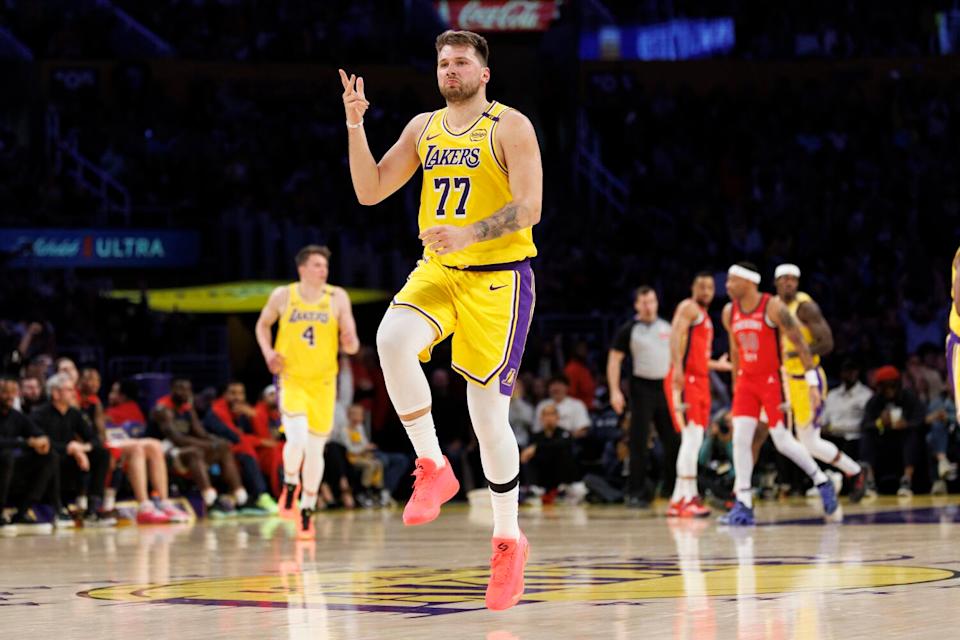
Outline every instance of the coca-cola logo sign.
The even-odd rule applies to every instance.
[[[439,16],[453,29],[479,32],[526,31],[543,31],[548,28],[557,11],[556,0],[440,0],[434,3]]]

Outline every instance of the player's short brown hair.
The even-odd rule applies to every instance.
[[[436,40],[436,50],[438,55],[443,47],[447,45],[456,46],[469,46],[473,47],[482,65],[487,66],[489,55],[489,46],[486,39],[482,36],[476,33],[470,31],[456,30],[447,30],[439,35]]]
[[[296,266],[303,266],[307,261],[311,255],[320,255],[329,261],[331,256],[331,252],[327,246],[312,244],[304,247],[298,251],[295,257]]]

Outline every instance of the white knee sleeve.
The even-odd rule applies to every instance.
[[[282,422],[287,445],[292,445],[296,447],[306,447],[307,437],[309,429],[307,417],[302,415],[295,416],[282,416]]]
[[[472,383],[467,385],[467,402],[472,423],[478,440],[484,474],[489,482],[497,484],[509,483],[519,475],[519,452],[516,438],[509,423],[509,410],[510,398],[500,393],[498,385],[495,381],[485,388]]]
[[[412,310],[401,308],[391,308],[385,314],[377,332],[377,347],[388,393],[398,415],[408,415],[430,406],[431,402],[430,388],[418,359],[418,354],[430,346],[437,336],[435,329],[422,317]]]
[[[770,430],[771,438],[777,450],[793,462],[805,473],[809,476],[813,477],[819,472],[819,468],[810,453],[785,427],[782,422]]]

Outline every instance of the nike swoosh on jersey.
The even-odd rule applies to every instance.
[[[492,283],[489,287],[489,291],[494,291],[505,287],[509,285],[506,285],[494,286]]]
[[[431,136],[427,136],[426,139],[428,141],[433,139],[441,135],[443,135],[439,133]]]

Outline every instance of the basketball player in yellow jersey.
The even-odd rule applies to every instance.
[[[269,370],[277,377],[278,396],[286,442],[283,451],[285,483],[280,502],[280,516],[298,520],[298,538],[309,539],[315,537],[313,519],[324,466],[324,447],[333,425],[338,367],[338,350],[351,354],[358,352],[359,344],[349,296],[344,289],[327,284],[330,252],[325,246],[307,245],[296,254],[299,282],[274,289],[256,322],[256,336]],[[302,489],[299,518],[294,503],[300,488],[302,464]],[[279,328],[275,345],[271,340],[271,326],[279,320]]]
[[[536,253],[531,230],[541,216],[542,172],[539,147],[531,122],[519,112],[487,97],[489,47],[483,37],[467,31],[448,31],[437,37],[437,82],[447,107],[415,116],[378,164],[370,152],[362,125],[367,104],[363,80],[341,71],[353,186],[361,204],[374,205],[402,187],[422,166],[423,178],[418,222],[424,255],[386,313],[378,331],[377,344],[388,392],[418,455],[414,492],[403,513],[405,525],[425,524],[438,516],[441,504],[455,496],[460,486],[440,449],[432,417],[430,388],[418,360],[428,361],[432,347],[452,334],[452,367],[468,380],[467,401],[493,506],[493,551],[486,603],[491,610],[512,607],[523,594],[523,569],[530,548],[517,523],[519,450],[508,420],[509,404],[533,311],[534,286],[530,260]]]
[[[821,421],[824,403],[815,408],[810,404],[809,387],[804,378],[804,368],[797,353],[796,346],[784,335],[781,339],[783,354],[783,368],[788,400],[798,439],[814,458],[837,468],[853,481],[850,497],[854,501],[859,501],[863,496],[865,489],[865,475],[861,466],[831,442],[821,438]],[[799,291],[800,268],[793,264],[780,264],[775,271],[775,284],[778,297],[797,318],[803,338],[810,351],[819,381],[820,398],[826,398],[827,384],[825,373],[820,365],[820,359],[832,351],[834,343],[831,329],[817,304],[808,294]]]
[[[960,249],[958,249],[952,262],[951,281],[951,296],[952,300],[949,317],[949,328],[946,343],[946,353],[949,383],[952,390],[954,401],[957,407],[957,421],[960,422]]]

